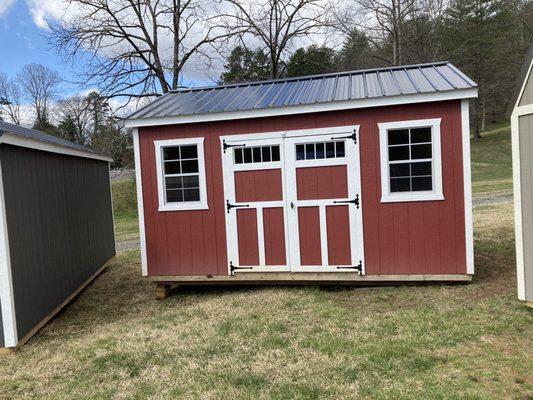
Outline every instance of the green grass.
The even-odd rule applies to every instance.
[[[115,222],[116,241],[121,241],[137,239],[139,234],[138,228],[136,195],[135,180],[131,179],[116,181],[112,183],[113,203]]]
[[[472,185],[474,193],[483,193],[499,191],[512,191],[512,169],[511,146],[511,138],[510,127],[508,123],[500,123],[491,126],[487,132],[483,133],[482,138],[477,141],[471,141],[472,173]]]
[[[154,301],[154,287],[140,276],[139,252],[122,252],[109,269],[72,304],[28,342],[18,353],[0,359],[0,398],[79,399],[131,398],[242,399],[530,399],[533,394],[533,312],[516,301],[512,219],[512,203],[475,209],[476,279],[470,285],[440,285],[342,289],[335,290],[315,287],[181,288],[165,301]]]

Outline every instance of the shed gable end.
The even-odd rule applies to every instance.
[[[518,101],[518,106],[525,106],[531,104],[533,104],[533,80],[531,72],[531,68],[530,68],[528,76],[526,78],[524,85],[519,102]]]

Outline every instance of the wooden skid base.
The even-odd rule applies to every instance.
[[[170,294],[172,287],[170,284],[159,284],[159,282],[156,286],[156,299],[158,300],[162,300],[167,298]]]
[[[304,272],[302,273],[276,272],[270,273],[241,273],[233,276],[225,275],[199,275],[177,276],[149,276],[145,279],[164,285],[178,284],[181,285],[198,285],[217,284],[221,285],[242,284],[314,284],[351,285],[377,285],[411,283],[430,282],[470,282],[472,279],[472,275],[463,274],[419,275],[370,275],[360,276],[356,274],[340,273],[333,272],[325,273],[312,273]]]
[[[533,302],[525,301],[524,304],[528,307],[533,308]]]

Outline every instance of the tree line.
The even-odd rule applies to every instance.
[[[124,104],[176,90],[186,84],[185,75],[200,70],[218,83],[230,83],[368,68],[449,60],[479,84],[479,98],[472,102],[472,120],[476,139],[488,123],[503,117],[525,52],[533,36],[533,0],[215,0],[69,0],[70,8],[63,18],[51,23],[47,35],[52,47],[76,69],[79,88],[98,88],[93,97],[71,98],[58,102],[58,113],[53,126],[58,135],[70,135],[78,142],[96,146],[98,133],[121,129],[108,106],[111,98],[120,98]],[[27,87],[22,72],[17,86],[4,77],[12,98],[3,94],[4,113],[16,122],[17,115],[10,108],[21,95],[35,110],[37,128],[52,122],[47,115],[51,103],[36,100],[31,87]],[[53,94],[55,84],[40,86]],[[56,80],[50,75],[49,84]]]
[[[91,91],[86,94],[77,94],[64,98],[60,97],[62,79],[58,73],[40,64],[27,64],[12,79],[0,71],[0,120],[7,120],[16,124],[21,125],[30,118],[32,128],[111,155],[114,161],[111,167],[116,168],[126,167],[131,161],[131,155],[129,149],[131,138],[126,131],[120,119],[115,116],[108,99],[96,91]]]

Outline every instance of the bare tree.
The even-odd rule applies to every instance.
[[[91,131],[91,115],[87,96],[75,95],[64,100],[58,101],[56,109],[59,122],[59,129],[62,135],[72,141],[82,144],[86,144],[89,142]]]
[[[53,101],[57,96],[61,79],[58,73],[42,65],[33,63],[25,66],[22,69],[17,75],[17,81],[20,86],[22,93],[22,98],[27,102],[31,104],[34,109],[36,118],[35,125],[45,125],[49,123],[50,109]]]
[[[69,60],[85,59],[88,63],[80,75],[81,83],[87,85],[96,85],[103,96],[110,97],[126,96],[130,98],[154,95],[178,88],[185,66],[198,55],[210,57],[207,46],[228,35],[211,25],[208,13],[209,0],[69,0],[69,4],[75,7],[76,12],[69,15],[52,27],[50,37],[52,44]]]
[[[260,42],[265,48],[270,60],[270,78],[276,78],[281,75],[286,67],[285,62],[297,39],[309,38],[313,35],[318,34],[329,25],[330,7],[324,0],[260,0],[256,1],[240,0],[226,0],[231,6],[231,10],[220,12],[221,21],[226,30],[235,36],[241,44],[245,44],[248,38]]]
[[[417,0],[354,0],[348,3],[348,7],[338,14],[339,25],[347,32],[351,31],[355,27],[359,28],[367,33],[369,39],[375,47],[382,50],[380,55],[373,55],[392,65],[400,65],[404,60],[403,43],[404,45],[404,33],[407,23],[418,16],[421,6],[421,1]]]
[[[21,121],[21,91],[19,86],[17,82],[13,80],[8,78],[4,73],[0,73],[0,106],[2,106],[2,110],[7,114],[13,123],[20,125]]]

